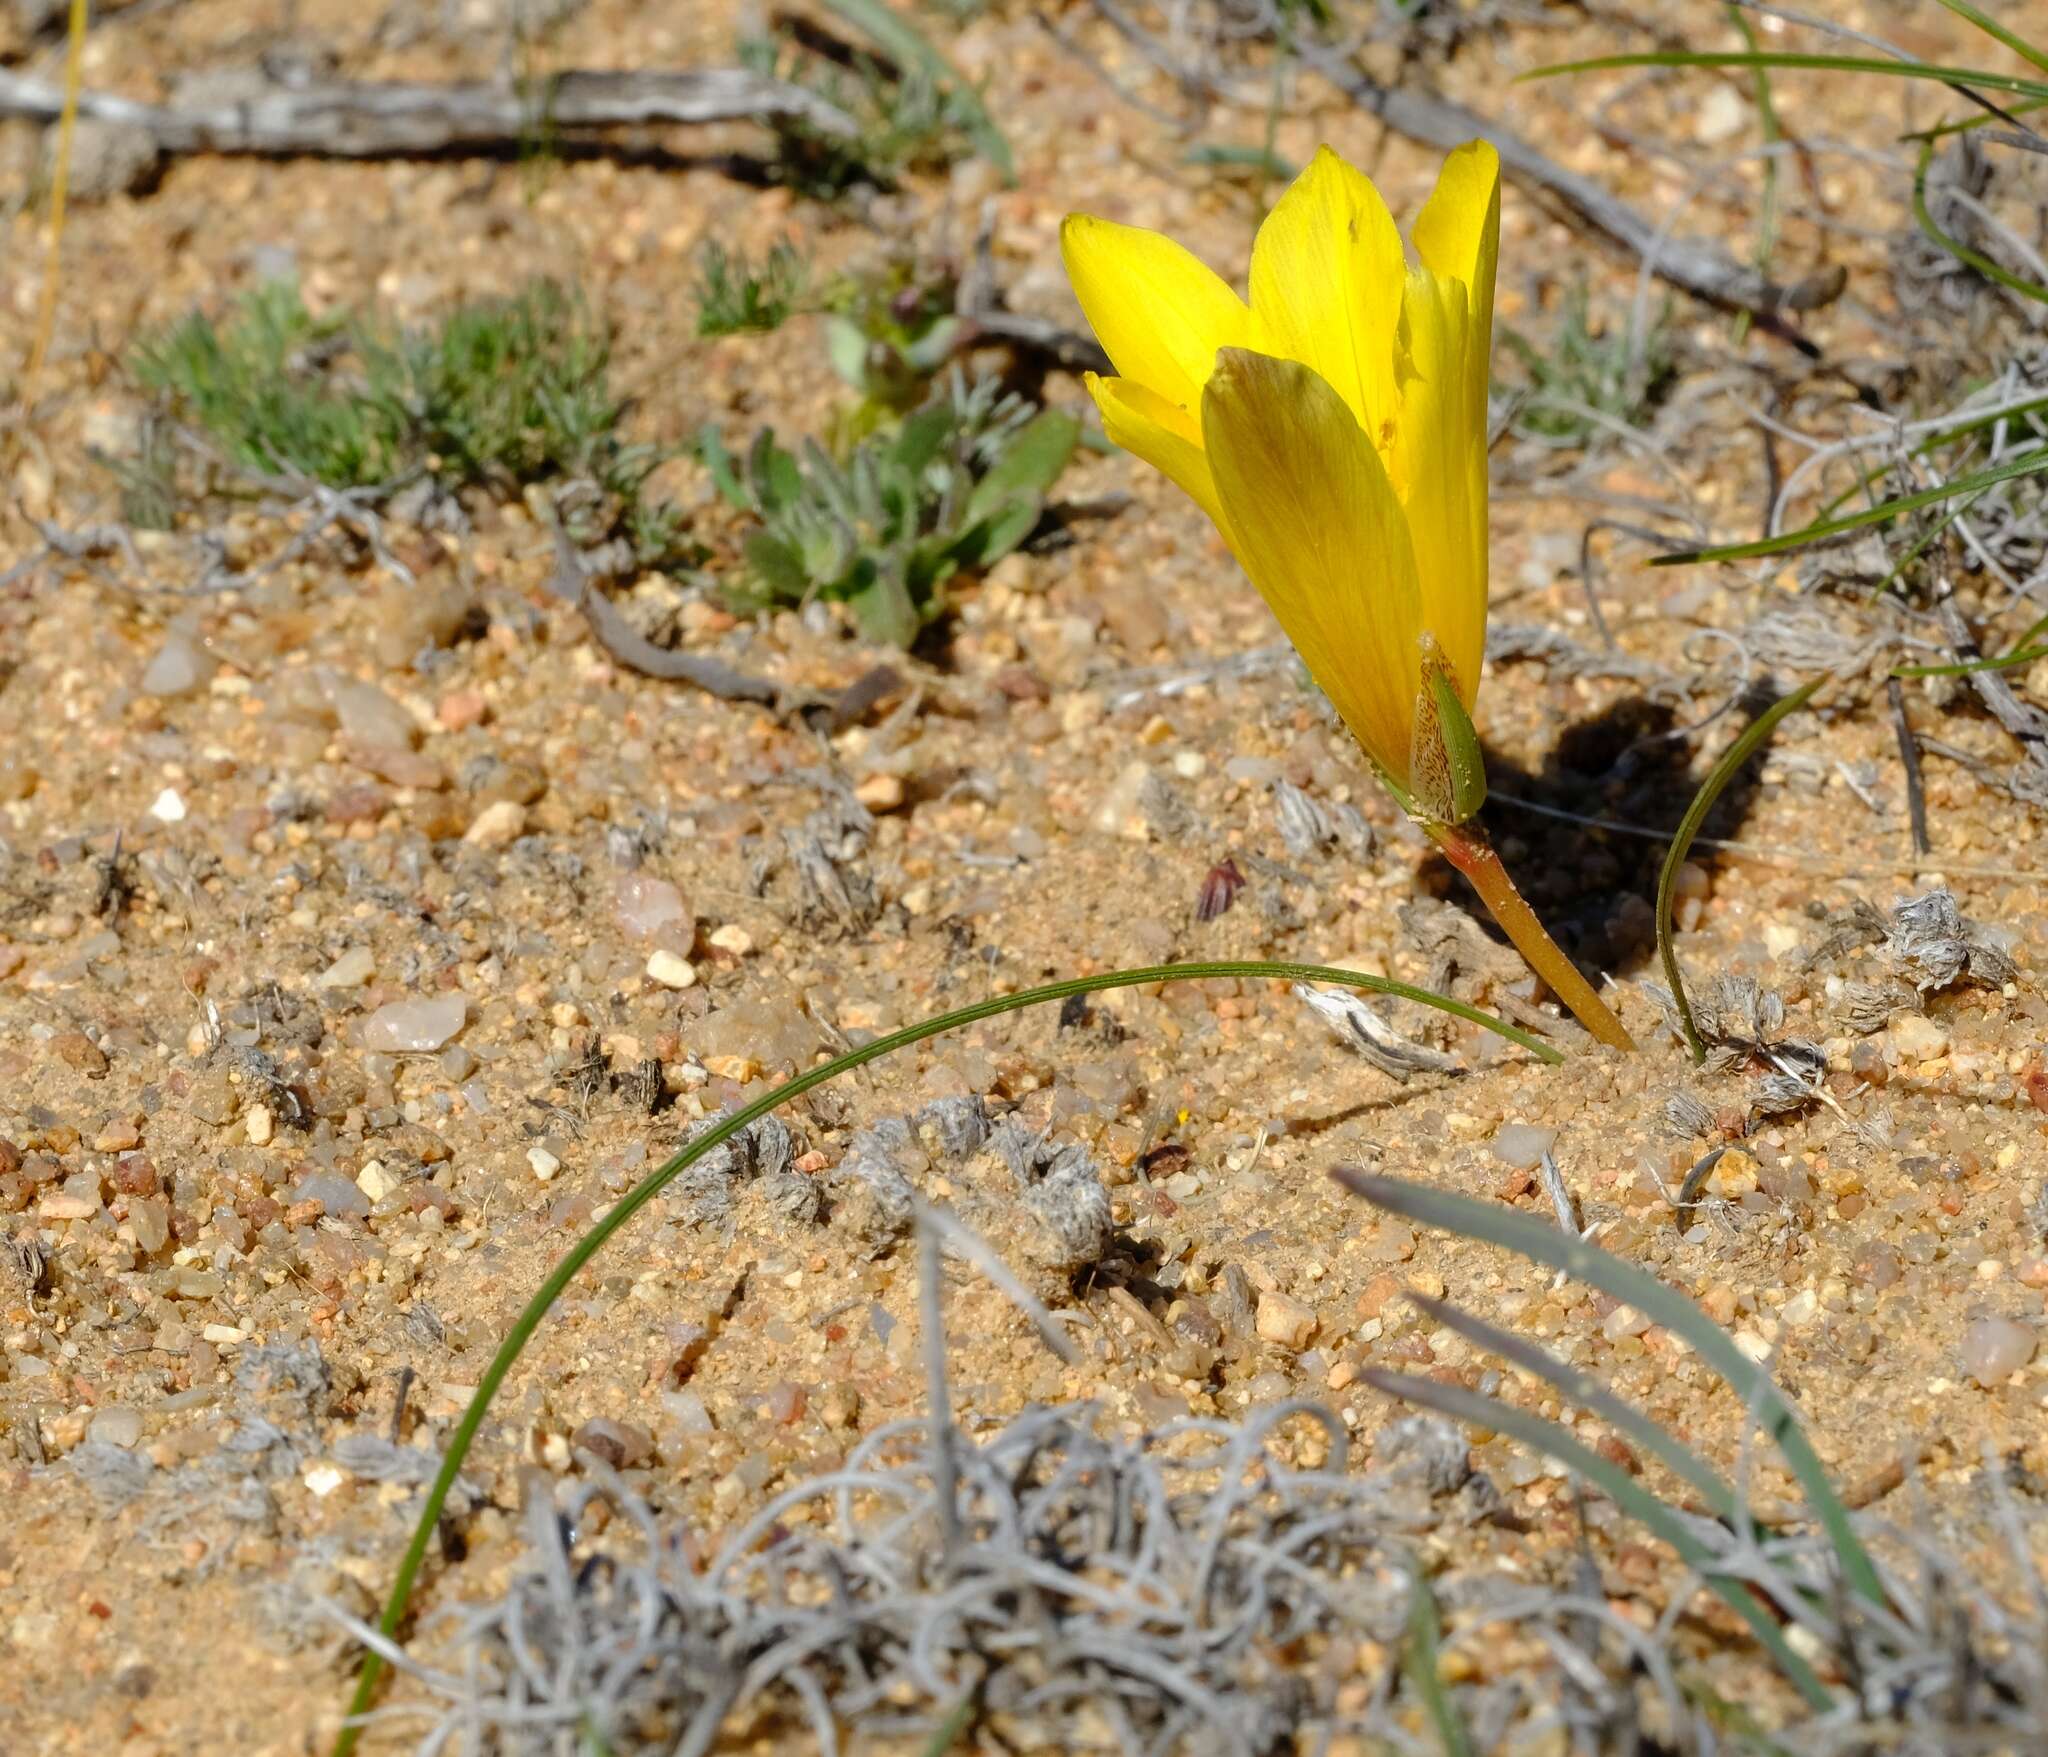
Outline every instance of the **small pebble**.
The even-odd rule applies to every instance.
[[[560,1159],[544,1147],[536,1146],[529,1149],[526,1156],[532,1172],[542,1182],[550,1181],[562,1167]]]
[[[92,1418],[88,1431],[91,1441],[131,1450],[143,1438],[144,1418],[139,1410],[118,1406],[110,1406],[98,1410]]]
[[[378,1161],[373,1159],[365,1163],[354,1180],[361,1193],[373,1204],[382,1200],[398,1187],[399,1180]]]
[[[665,987],[676,990],[688,989],[698,981],[696,971],[687,959],[667,949],[659,949],[646,960],[645,973],[649,979]]]
[[[1950,1039],[1947,1030],[1922,1014],[1903,1013],[1894,1017],[1888,1028],[1889,1039],[1896,1046],[1900,1059],[1909,1062],[1921,1062],[1936,1059],[1947,1051]]]
[[[1962,1370],[1982,1387],[1992,1388],[2030,1363],[2038,1349],[2039,1336],[2032,1327],[2009,1318],[1994,1316],[1977,1319],[1964,1330],[1961,1346]]]
[[[1303,1348],[1320,1327],[1315,1309],[1302,1301],[1280,1292],[1267,1292],[1260,1295],[1256,1315],[1256,1330],[1259,1338],[1296,1350]]]
[[[274,1118],[268,1106],[260,1104],[251,1105],[245,1114],[244,1121],[249,1143],[254,1146],[266,1146],[271,1142],[274,1132]]]
[[[754,949],[754,938],[743,928],[735,924],[727,924],[709,934],[709,943],[715,948],[737,956],[745,956]]]
[[[140,686],[144,694],[160,698],[171,698],[188,694],[202,683],[212,668],[189,637],[180,631],[173,631],[165,637],[143,672]]]
[[[900,808],[906,799],[904,784],[900,777],[887,773],[868,776],[858,783],[854,789],[856,798],[871,811],[890,812]]]
[[[616,882],[615,897],[621,925],[628,935],[646,941],[677,931],[686,938],[693,924],[692,912],[676,885],[641,871],[622,874]]]
[[[368,982],[374,974],[375,966],[372,953],[366,947],[356,947],[342,954],[318,979],[320,987],[334,989],[356,987]]]
[[[149,808],[149,815],[162,823],[175,824],[183,821],[187,815],[187,807],[182,797],[175,788],[165,787],[157,796]]]
[[[431,998],[397,1001],[378,1008],[364,1020],[361,1039],[364,1050],[387,1053],[423,1053],[439,1050],[464,1027],[467,1019],[467,1000],[462,994],[447,994]]]
[[[527,808],[514,800],[500,800],[485,807],[477,816],[463,836],[463,841],[468,845],[485,849],[496,849],[508,846],[525,833],[527,824]]]
[[[1499,1129],[1490,1145],[1494,1156],[1513,1170],[1528,1170],[1535,1168],[1556,1141],[1558,1130],[1512,1121]]]

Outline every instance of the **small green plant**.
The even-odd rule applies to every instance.
[[[1501,341],[1523,369],[1523,383],[1510,388],[1522,398],[1515,426],[1522,435],[1560,446],[1582,447],[1594,439],[1607,419],[1634,428],[1656,406],[1673,382],[1675,367],[1669,334],[1670,314],[1668,302],[1652,319],[1640,340],[1625,326],[1617,330],[1595,323],[1583,282],[1565,293],[1554,334],[1541,346],[1513,328],[1501,326]]]
[[[943,77],[922,59],[892,60],[864,48],[852,47],[842,60],[827,57],[789,34],[741,39],[737,58],[749,70],[807,88],[853,117],[860,131],[853,141],[831,138],[794,121],[785,124],[782,173],[801,192],[828,201],[861,182],[890,183],[905,172],[941,170],[974,150],[987,118],[978,96],[956,78]]]
[[[255,290],[222,321],[195,314],[138,347],[133,363],[136,378],[208,437],[227,465],[261,475],[284,475],[339,489],[382,489],[425,477],[451,492],[468,488],[508,498],[537,483],[559,490],[579,542],[626,537],[645,566],[681,558],[681,514],[645,500],[644,484],[663,456],[656,447],[624,443],[616,431],[627,406],[609,383],[609,336],[577,297],[545,282],[508,297],[465,305],[417,332],[351,313],[316,319],[293,283],[280,281]]]
[[[791,242],[784,240],[772,246],[758,266],[712,241],[702,251],[696,295],[698,310],[695,333],[701,338],[774,331],[802,308],[810,287],[810,265]]]
[[[810,440],[798,456],[763,430],[738,468],[713,432],[700,440],[700,451],[726,498],[761,525],[745,542],[746,581],[728,594],[748,609],[799,606],[818,599],[848,603],[868,637],[907,647],[946,608],[946,586],[955,575],[984,569],[1022,543],[1041,518],[1047,493],[1073,454],[1080,428],[1071,415],[1033,407],[986,381],[966,390],[957,380],[891,431],[862,442],[841,462]]]
[[[847,441],[859,439],[928,399],[933,381],[959,348],[967,327],[956,313],[957,281],[951,274],[923,275],[909,262],[896,262],[845,288],[826,324],[827,353],[834,371],[862,399],[843,424],[840,436]]]

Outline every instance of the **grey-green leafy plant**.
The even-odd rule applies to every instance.
[[[977,150],[1009,174],[1009,152],[980,98],[905,22],[892,20],[906,38],[924,45],[924,54],[897,53],[900,43],[880,43],[877,50],[854,46],[843,63],[820,54],[789,34],[743,37],[738,45],[738,60],[751,71],[805,87],[854,118],[859,132],[852,141],[822,135],[795,119],[784,124],[780,174],[805,193],[828,201],[861,182],[889,184],[906,172],[939,170]],[[887,9],[868,5],[852,23],[878,22]]]
[[[907,647],[947,606],[946,585],[957,575],[983,570],[1024,542],[1043,515],[1046,496],[1070,459],[1079,437],[1079,424],[1063,412],[1035,408],[987,380],[966,389],[956,376],[947,389],[907,416],[895,430],[864,440],[841,460],[810,439],[792,453],[765,429],[737,465],[713,432],[700,439],[700,451],[727,500],[760,522],[744,546],[747,579],[728,594],[747,608],[800,606],[817,599],[847,603],[868,637]]]
[[[1521,435],[1558,446],[1582,447],[1597,436],[1604,418],[1629,427],[1639,426],[1667,392],[1675,376],[1668,303],[1651,319],[1647,333],[1637,340],[1626,326],[1611,328],[1595,322],[1586,286],[1582,282],[1565,293],[1555,330],[1540,342],[1504,324],[1500,330],[1503,346],[1521,367],[1523,381],[1510,389],[1521,398],[1514,426]]]
[[[785,239],[772,246],[758,265],[712,241],[702,251],[696,293],[697,310],[696,333],[701,338],[774,331],[802,308],[810,289],[810,265],[792,243]]]
[[[141,343],[132,360],[136,379],[203,435],[230,468],[344,489],[384,489],[425,478],[450,491],[473,489],[507,498],[534,484],[561,488],[575,509],[579,541],[626,537],[646,566],[683,559],[681,514],[645,498],[645,483],[664,455],[655,447],[625,442],[618,432],[627,404],[610,383],[610,337],[578,297],[550,283],[536,283],[511,296],[461,305],[430,325],[409,331],[372,314],[312,315],[295,284],[285,280],[257,288],[220,320],[196,313]]]

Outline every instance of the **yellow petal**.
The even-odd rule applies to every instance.
[[[1242,346],[1249,339],[1250,311],[1222,279],[1183,247],[1155,233],[1079,213],[1068,216],[1061,227],[1061,250],[1069,278],[1089,324],[1121,376],[1142,385],[1192,415],[1219,348]]]
[[[1475,344],[1475,325],[1463,284],[1421,269],[1410,274],[1403,318],[1408,368],[1389,466],[1398,479],[1420,582],[1423,621],[1436,637],[1465,707],[1474,705],[1482,666],[1488,590],[1486,356]]]
[[[1478,139],[1454,150],[1445,161],[1433,192],[1413,227],[1415,247],[1424,267],[1438,276],[1463,282],[1468,288],[1480,346],[1490,347],[1493,295],[1498,253],[1499,213],[1499,158],[1492,144]]]
[[[1102,417],[1104,430],[1112,442],[1152,464],[1191,496],[1228,539],[1196,418],[1144,386],[1122,378],[1104,378],[1090,372],[1084,379]]]
[[[1379,456],[1338,393],[1306,365],[1239,350],[1226,350],[1203,395],[1204,444],[1237,555],[1313,675],[1372,759],[1405,785],[1420,668],[1421,600],[1407,524]]]
[[[1324,146],[1263,221],[1254,244],[1249,281],[1260,350],[1309,365],[1337,391],[1369,435],[1378,435],[1395,406],[1394,338],[1407,271],[1401,241],[1389,210],[1370,180]]]
[[[1421,268],[1409,273],[1403,307],[1403,393],[1388,464],[1398,481],[1414,542],[1426,622],[1439,641],[1466,707],[1475,700],[1482,665],[1487,602],[1487,434],[1493,294],[1498,252],[1499,160],[1490,144],[1477,140],[1451,153],[1413,231]]]

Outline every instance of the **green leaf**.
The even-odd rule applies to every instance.
[[[1674,1550],[1743,1619],[1812,1708],[1824,1712],[1833,1706],[1833,1697],[1790,1644],[1775,1617],[1745,1584],[1714,1572],[1715,1555],[1671,1509],[1641,1485],[1621,1466],[1585,1445],[1563,1428],[1503,1401],[1430,1379],[1368,1369],[1362,1377],[1382,1393],[1476,1425],[1505,1433],[1583,1476]]]
[[[1235,170],[1248,170],[1277,181],[1291,181],[1298,175],[1299,167],[1263,146],[1249,146],[1219,143],[1194,146],[1185,154],[1183,162],[1192,165]]]
[[[1436,1731],[1444,1757],[1474,1757],[1468,1733],[1442,1681],[1439,1648],[1440,1611],[1434,1594],[1418,1561],[1412,1564],[1410,1602],[1401,1661],[1403,1670]]]
[[[935,319],[922,335],[901,345],[898,351],[903,361],[918,374],[927,375],[935,373],[954,353],[966,328],[966,321],[956,316]]]
[[[1891,499],[1852,515],[1822,521],[1766,539],[1674,553],[1652,558],[1652,566],[1674,566],[1694,563],[1749,559],[1787,552],[1844,533],[1886,523],[1906,513],[2048,469],[2048,446],[2042,446],[1970,475],[1954,479],[1939,486]]]
[[[1544,1220],[1429,1186],[1343,1168],[1334,1174],[1339,1182],[1373,1204],[1409,1220],[1495,1245],[1592,1285],[1635,1308],[1676,1335],[1722,1377],[1777,1444],[1832,1543],[1848,1585],[1875,1605],[1890,1608],[1882,1583],[1820,1461],[1774,1382],[1700,1308],[1653,1276]]]
[[[777,597],[800,602],[811,596],[816,584],[806,569],[795,548],[783,540],[764,532],[751,535],[744,544],[744,554],[749,567],[765,588]]]
[[[906,418],[888,455],[889,459],[904,475],[908,483],[914,484],[943,452],[955,429],[956,421],[953,409],[946,402],[937,402],[918,409]]]
[[[962,567],[979,570],[990,567],[1027,539],[1043,517],[1043,504],[1035,498],[1013,502],[961,535],[951,547],[954,557]]]
[[[827,10],[863,32],[897,63],[920,67],[933,82],[950,93],[963,114],[965,128],[982,154],[1010,184],[1015,182],[1015,164],[1008,144],[979,94],[919,30],[878,0],[822,0]]]
[[[1517,80],[1532,80],[1580,73],[1650,67],[1778,68],[1869,73],[2005,92],[2024,97],[2048,97],[2048,82],[1972,69],[1949,68],[1929,63],[1843,55],[1785,52],[1708,52],[1662,51],[1613,55],[1544,66],[1519,75]]]
[[[1706,1053],[1695,1023],[1677,957],[1672,923],[1677,874],[1709,811],[1731,779],[1785,717],[1806,703],[1827,678],[1825,673],[1784,697],[1764,712],[1728,747],[1699,788],[1674,834],[1660,872],[1655,911],[1656,935],[1664,972],[1675,1002],[1686,1043],[1696,1065],[1704,1062]]]
[[[725,446],[721,435],[715,424],[707,423],[699,430],[695,450],[721,496],[736,510],[752,510],[753,501],[741,482],[733,460]]]
[[[1739,1516],[1733,1488],[1710,1464],[1669,1432],[1609,1390],[1601,1381],[1561,1360],[1535,1344],[1462,1311],[1447,1301],[1409,1290],[1404,1296],[1434,1321],[1446,1325],[1471,1342],[1552,1385],[1567,1401],[1595,1414],[1609,1426],[1663,1463],[1698,1492],[1717,1516],[1731,1523]]]
[[[1037,502],[1046,494],[1070,461],[1080,434],[1080,423],[1064,412],[1042,410],[1009,441],[1000,459],[976,485],[964,510],[964,521],[970,525],[981,522],[1005,503],[1023,497]]]
[[[836,374],[853,389],[864,392],[867,387],[869,342],[863,330],[849,318],[836,314],[826,318],[826,350],[829,363]]]
[[[923,628],[923,619],[901,574],[889,567],[879,567],[866,583],[847,597],[864,635],[872,641],[909,649]]]
[[[1995,21],[1968,0],[1939,0],[1940,4],[1972,24],[2038,68],[2048,72],[2048,54],[2015,32]]]

